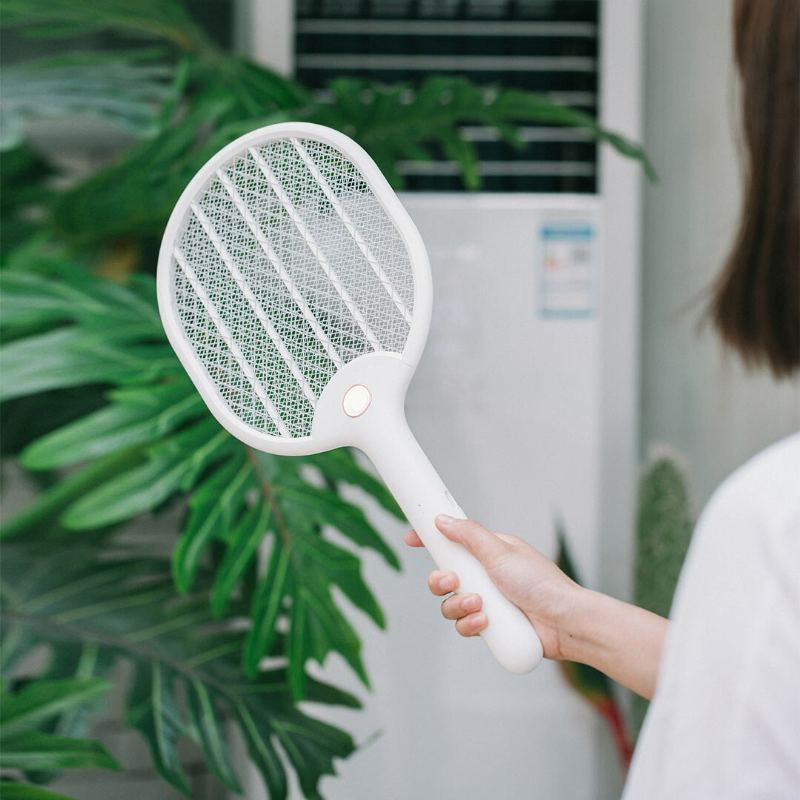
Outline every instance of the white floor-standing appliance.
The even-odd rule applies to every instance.
[[[434,311],[429,342],[408,398],[408,420],[455,495],[485,524],[520,535],[549,554],[555,553],[554,521],[562,517],[585,581],[623,597],[629,590],[636,470],[640,172],[637,166],[604,147],[599,158],[599,191],[593,195],[410,193],[401,196],[429,249],[434,285]],[[388,632],[379,632],[364,620],[365,660],[375,686],[362,711],[328,713],[364,743],[364,749],[340,767],[340,777],[323,783],[324,795],[335,800],[517,799],[574,800],[617,797],[622,779],[608,733],[591,709],[570,690],[552,662],[523,678],[500,671],[479,642],[464,642],[448,629],[425,585],[430,559],[411,551],[402,553],[404,573],[396,576],[367,556],[366,573],[388,613]],[[605,125],[636,139],[640,134],[640,0],[610,0],[602,4],[600,47],[600,119]],[[291,69],[291,1],[252,2],[250,14],[256,56],[283,70]],[[383,529],[402,551],[401,528],[386,519]],[[342,664],[330,663],[327,676],[350,682]],[[247,798],[262,798],[259,778],[253,774]]]

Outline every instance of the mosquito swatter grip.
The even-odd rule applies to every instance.
[[[510,672],[521,674],[531,671],[542,660],[543,650],[539,638],[530,622],[521,610],[507,599],[493,583],[479,561],[460,545],[449,540],[436,528],[434,520],[439,513],[459,518],[467,517],[450,494],[407,425],[394,425],[386,434],[379,446],[371,448],[368,454],[408,519],[423,542],[439,569],[456,572],[459,579],[458,593],[478,593],[482,599],[482,609],[488,620],[488,626],[481,635],[497,661]]]

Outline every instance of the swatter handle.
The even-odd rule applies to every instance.
[[[403,424],[395,424],[383,430],[380,441],[371,442],[367,453],[440,570],[454,571],[459,576],[459,593],[478,593],[482,599],[482,609],[488,620],[488,626],[481,635],[497,661],[510,672],[521,674],[529,672],[539,664],[543,654],[542,645],[531,623],[521,610],[507,599],[493,583],[479,561],[458,544],[449,540],[435,528],[434,519],[439,514],[447,514],[456,518],[466,518],[465,514],[452,497],[403,419]]]

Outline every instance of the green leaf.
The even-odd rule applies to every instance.
[[[187,702],[191,719],[204,752],[209,760],[209,764],[215,774],[224,785],[234,792],[241,794],[242,790],[232,766],[224,731],[218,717],[219,711],[215,706],[212,696],[204,684],[196,678],[186,682]]]
[[[127,520],[136,515],[152,509],[179,489],[188,474],[188,466],[181,462],[176,464],[166,460],[151,461],[103,484],[97,489],[86,494],[69,508],[61,520],[66,527],[76,529],[88,529],[100,527]]]
[[[93,644],[73,646],[66,644],[51,650],[51,655],[44,679],[60,679],[64,678],[86,680],[90,679],[95,675],[108,675],[116,661],[116,655]],[[84,737],[89,734],[92,718],[106,707],[102,698],[71,709],[60,715],[46,727],[49,732],[72,737]]]
[[[293,695],[297,700],[306,696],[305,662],[311,657],[321,665],[331,651],[339,652],[368,689],[370,684],[361,656],[361,643],[352,627],[333,601],[327,589],[309,584],[295,587],[288,646],[289,658],[289,680]]]
[[[407,84],[380,85],[352,78],[340,78],[331,82],[329,88],[332,99],[309,108],[306,113],[307,119],[337,128],[354,137],[371,154],[392,185],[402,187],[403,182],[396,165],[403,160],[428,160],[431,156],[430,144],[435,145],[460,168],[465,186],[474,189],[480,186],[480,169],[473,147],[460,133],[460,126],[477,122],[497,129],[505,139],[519,146],[519,139],[514,130],[518,124],[534,122],[580,128],[599,141],[608,143],[625,156],[639,161],[652,179],[655,172],[642,148],[624,137],[600,126],[590,117],[576,110],[560,104],[541,94],[500,87],[485,88],[458,76],[432,75],[415,88]]]
[[[460,168],[465,187],[470,190],[477,190],[480,186],[481,181],[479,173],[479,168],[477,149],[473,143],[462,138],[454,131],[452,134],[442,136],[441,141],[443,152],[446,157],[456,162]]]
[[[132,380],[142,381],[155,378],[174,368],[174,357],[166,347],[143,346],[120,340],[102,340],[97,333],[76,328],[63,328],[9,343],[0,348],[0,362],[4,376],[0,397],[0,401],[48,390],[87,384]]]
[[[0,750],[0,769],[17,769],[28,772],[39,771],[54,771],[70,768],[101,768],[115,770],[120,767],[100,743],[90,740],[69,738],[40,732],[25,732],[3,740],[3,746]]]
[[[276,541],[273,546],[266,572],[253,595],[250,614],[253,623],[246,636],[243,661],[246,674],[253,678],[258,672],[260,661],[269,651],[277,635],[277,622],[286,588],[290,564],[290,551],[288,547],[282,547]]]
[[[128,723],[142,734],[149,746],[155,767],[161,776],[185,795],[190,796],[189,788],[178,755],[177,746],[179,737],[184,733],[185,727],[175,693],[172,672],[162,663],[157,662],[138,667],[129,698]]]
[[[288,793],[287,777],[283,765],[278,757],[272,742],[273,730],[269,721],[263,720],[257,722],[250,708],[243,701],[237,701],[234,706],[238,722],[250,757],[259,770],[266,786],[270,800],[286,800]]]
[[[87,494],[68,508],[61,520],[66,527],[77,529],[91,529],[116,523],[151,510],[178,491],[191,488],[198,474],[209,461],[219,456],[229,441],[228,435],[218,427],[213,420],[205,420],[186,431],[178,434],[162,443],[152,451],[148,462],[113,478]],[[187,458],[184,447],[192,447],[192,455]]]
[[[335,774],[333,756],[343,757],[349,752],[351,745],[350,738],[341,731],[319,720],[302,720],[297,712],[288,709],[285,716],[273,724],[277,734],[297,773],[304,795],[309,798],[319,798],[318,785],[318,776],[326,774]]]
[[[92,458],[98,458],[122,449],[152,442],[174,430],[177,426],[202,411],[202,402],[192,386],[171,383],[148,388],[148,393],[157,406],[122,403],[112,404],[55,431],[38,440],[25,449],[21,455],[21,463],[29,469],[51,469],[76,463]],[[124,395],[118,391],[117,398]]]
[[[7,259],[7,266],[0,274],[0,301],[3,310],[2,327],[16,333],[21,330],[28,334],[39,331],[53,323],[78,322],[92,329],[96,336],[101,329],[107,338],[118,338],[120,329],[126,331],[130,337],[150,341],[153,337],[160,338],[162,329],[158,313],[152,303],[152,282],[134,277],[126,285],[102,280],[86,272],[85,267],[48,245],[47,241],[35,239],[27,245],[12,252]]]
[[[94,244],[118,236],[161,236],[165,222],[183,189],[197,171],[215,152],[238,136],[263,125],[294,117],[283,112],[284,107],[294,109],[309,102],[307,93],[296,84],[262,67],[237,59],[216,60],[212,65],[196,58],[190,62],[190,84],[200,87],[191,100],[155,137],[142,141],[128,151],[117,162],[55,198],[51,206],[51,224],[65,238],[77,244]]]
[[[286,483],[279,488],[279,499],[290,509],[290,513],[307,515],[311,519],[321,525],[331,525],[358,545],[372,549],[380,554],[389,565],[396,569],[400,569],[400,563],[395,553],[386,543],[369,522],[361,509],[343,500],[337,493],[327,489],[317,487],[305,482]]]
[[[0,142],[0,150],[8,150],[22,142],[26,125],[36,119],[65,117],[73,115],[89,115],[105,119],[139,136],[151,135],[156,132],[160,106],[171,98],[173,87],[169,79],[172,73],[171,65],[155,62],[153,51],[126,51],[110,53],[78,53],[12,64],[5,67],[0,112],[4,120]]]
[[[61,0],[39,0],[32,4],[24,0],[7,0],[4,4],[4,25],[12,25],[48,37],[66,35],[85,34],[89,31],[115,31],[128,36],[165,39],[187,49],[193,49],[202,46],[216,53],[206,35],[184,8],[177,0],[96,0],[90,5]]]
[[[0,711],[0,740],[15,735],[22,731],[34,730],[45,720],[82,705],[97,697],[106,694],[110,687],[106,681],[99,679],[66,679],[64,680],[40,680],[31,682],[15,693],[3,693]]]
[[[0,784],[3,800],[75,800],[63,794],[53,792],[42,787],[33,785],[6,781]]]
[[[222,563],[217,571],[211,597],[212,610],[216,616],[222,616],[234,588],[240,581],[245,570],[250,564],[257,551],[258,546],[265,534],[270,517],[270,510],[266,502],[260,502],[245,513],[243,517],[229,534],[229,544]]]
[[[319,681],[310,676],[306,676],[305,687],[305,701],[311,702],[344,706],[353,709],[358,709],[362,708],[362,704],[357,697],[337,687]]]
[[[10,694],[4,691],[0,697],[0,751],[10,741],[14,749],[14,742],[32,732],[42,732],[48,735],[57,735],[68,740],[79,740],[86,732],[86,722],[90,714],[100,709],[99,701],[111,687],[106,681],[90,677],[91,673],[73,673],[68,678],[49,677],[29,680],[18,690]],[[31,770],[27,777],[37,783],[49,782],[57,777],[56,773]],[[22,645],[30,647],[30,639]],[[59,674],[48,670],[48,675]],[[16,625],[13,630],[20,630],[20,626]]]
[[[244,449],[235,454],[195,489],[189,502],[190,511],[187,523],[173,552],[173,573],[178,591],[187,593],[192,586],[205,550],[213,538],[225,538],[236,516],[244,502],[247,492],[255,488],[255,478],[251,465],[246,461]]]
[[[590,116],[580,111],[554,102],[544,95],[512,89],[498,92],[492,104],[492,113],[518,121],[550,123],[585,130],[599,141],[607,143],[624,156],[640,162],[650,180],[657,179],[656,171],[642,147],[621,135],[603,128]]]
[[[45,182],[52,174],[53,170],[42,155],[25,143],[5,152],[0,160],[0,218],[3,222],[3,235],[0,244],[3,254],[13,250],[36,235],[39,225],[35,219],[31,219],[30,210],[46,203],[49,195]],[[3,307],[2,312],[3,318],[7,309]],[[4,318],[0,323],[5,327]],[[4,122],[0,120],[0,128]]]
[[[17,537],[36,529],[41,531],[47,529],[45,523],[51,523],[53,528],[57,527],[56,521],[66,507],[74,503],[76,499],[84,496],[103,480],[107,480],[118,472],[126,470],[133,464],[140,462],[142,456],[134,450],[114,453],[96,461],[77,472],[65,478],[37,496],[32,502],[0,527],[0,539]]]
[[[182,789],[184,770],[178,750],[181,737],[195,738],[212,770],[229,789],[239,784],[225,744],[227,720],[238,728],[274,797],[286,796],[287,781],[280,750],[293,763],[301,763],[307,771],[301,782],[312,798],[321,775],[332,772],[333,759],[351,754],[355,746],[348,734],[324,727],[293,705],[286,669],[261,671],[253,679],[244,678],[239,666],[246,633],[213,626],[207,599],[212,576],[201,569],[196,578],[198,593],[182,598],[168,594],[171,564],[165,559],[116,554],[106,546],[98,550],[73,547],[67,560],[61,552],[43,552],[21,542],[6,544],[0,566],[0,585],[6,625],[22,626],[33,635],[26,645],[30,653],[44,641],[62,653],[54,672],[86,675],[109,670],[120,658],[134,666],[134,682],[128,694],[126,720],[144,735],[159,771],[174,785]],[[308,700],[357,708],[358,700],[347,693],[308,677],[305,686]],[[300,762],[287,750],[313,747],[315,756]],[[280,636],[274,646],[282,649],[286,642]]]
[[[301,578],[304,584],[317,586],[336,585],[354,605],[363,611],[380,627],[385,627],[385,618],[377,601],[361,575],[361,562],[355,555],[309,532],[302,533],[297,527],[292,553],[293,572]]]
[[[352,451],[347,448],[340,448],[318,454],[303,457],[305,461],[312,464],[319,469],[327,480],[335,485],[342,483],[356,486],[364,491],[374,499],[388,512],[400,520],[404,520],[405,516],[393,497],[382,482],[365,469],[358,465]]]

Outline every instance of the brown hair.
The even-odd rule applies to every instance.
[[[776,376],[788,375],[800,366],[800,0],[735,0],[733,16],[734,49],[741,80],[744,145],[747,150],[743,206],[738,234],[726,264],[716,284],[710,308],[711,317],[723,340],[737,350],[747,365],[767,364]]]

